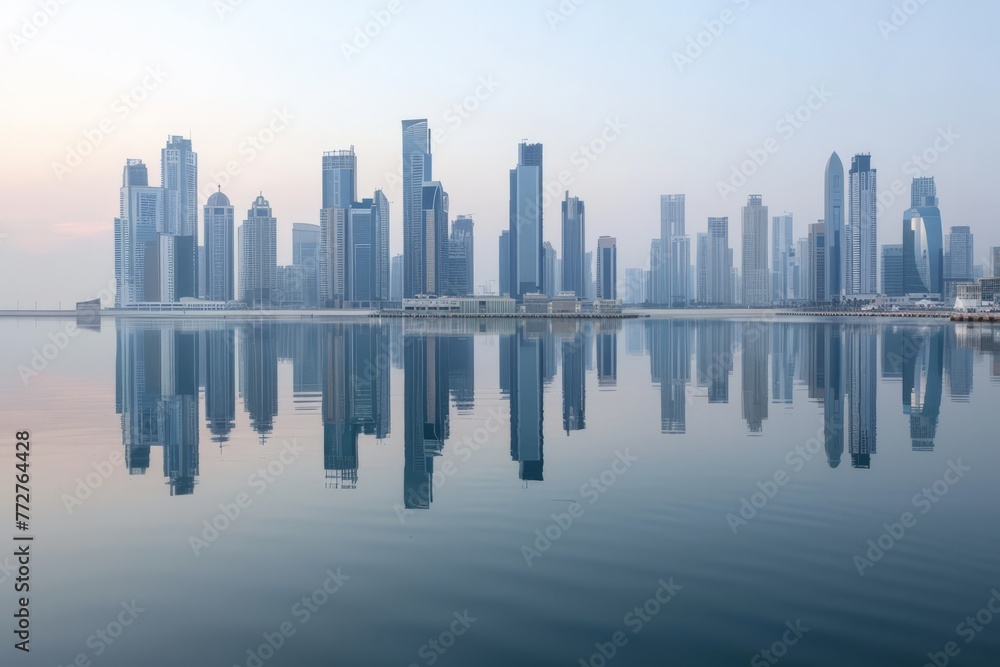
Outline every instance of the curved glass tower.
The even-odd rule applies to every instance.
[[[944,264],[943,227],[933,178],[918,178],[913,181],[911,196],[911,208],[905,212],[903,234],[904,289],[907,294],[930,294],[943,295],[944,287]]]

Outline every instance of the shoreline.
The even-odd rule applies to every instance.
[[[487,314],[382,312],[370,310],[260,311],[126,311],[106,310],[98,312],[79,313],[75,310],[0,310],[0,318],[15,319],[78,319],[78,317],[100,319],[110,318],[168,320],[231,320],[270,319],[290,321],[331,321],[385,319],[417,320],[436,319],[503,319],[526,320],[618,320],[673,319],[701,320],[706,319],[767,320],[801,318],[840,320],[845,319],[871,319],[902,320],[909,319],[944,320],[960,323],[1000,323],[1000,313],[957,313],[949,311],[910,312],[847,312],[793,311],[778,309],[641,309],[627,310],[619,314],[584,313],[550,314]]]

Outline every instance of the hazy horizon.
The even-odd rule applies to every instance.
[[[545,211],[545,236],[560,252],[560,171],[571,174],[570,192],[587,203],[587,248],[594,249],[601,234],[619,238],[619,281],[627,268],[647,266],[650,240],[659,234],[659,196],[687,194],[687,231],[693,238],[713,215],[730,217],[730,243],[740,257],[740,210],[749,194],[762,194],[771,216],[794,213],[796,239],[823,214],[823,170],[834,150],[849,168],[854,153],[871,153],[882,194],[901,181],[906,191],[879,214],[879,245],[901,242],[902,213],[909,204],[909,182],[914,175],[936,177],[945,227],[968,224],[976,236],[976,264],[1000,240],[982,184],[998,146],[994,126],[1000,100],[992,69],[1000,50],[990,39],[1000,8],[979,3],[849,2],[817,5],[741,0],[656,6],[647,3],[553,0],[482,7],[446,0],[422,3],[398,0],[335,7],[313,2],[266,3],[261,0],[185,0],[162,5],[14,0],[1,7],[0,85],[13,96],[1,107],[0,178],[7,201],[0,216],[0,308],[50,308],[93,297],[113,283],[113,225],[125,159],[141,158],[158,184],[160,151],[170,134],[189,136],[199,157],[199,235],[202,204],[231,160],[240,170],[223,189],[235,206],[238,225],[259,191],[270,201],[279,223],[278,264],[290,263],[292,223],[319,223],[321,154],[354,146],[358,157],[358,197],[382,187],[392,203],[392,255],[403,252],[400,173],[401,119],[424,118],[445,138],[434,145],[434,176],[450,195],[452,217],[471,213],[476,221],[476,286],[497,279],[497,237],[508,222],[509,171],[515,164],[520,140],[545,144],[545,181],[555,193]],[[725,202],[717,186],[772,138],[779,150]],[[580,158],[579,147],[602,135],[610,120],[620,134],[597,159]],[[75,169],[55,168],[88,134],[101,139]],[[932,148],[943,134],[948,150],[926,168],[914,168],[910,158]],[[259,150],[240,147],[275,120],[287,126]],[[815,108],[800,128],[781,119],[811,99]],[[367,45],[355,38],[374,14],[385,23]],[[919,9],[893,24],[894,6]],[[463,116],[454,108],[472,97],[478,107]],[[686,51],[702,32],[703,52]],[[146,100],[121,99],[138,88]]]

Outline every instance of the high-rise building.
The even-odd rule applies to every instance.
[[[796,253],[798,265],[798,272],[795,298],[799,301],[810,301],[810,296],[809,287],[812,274],[811,258],[809,252],[809,237],[807,236],[797,240],[797,246]]]
[[[452,291],[457,296],[476,295],[475,273],[474,219],[468,215],[459,215],[453,223],[450,241],[451,247],[449,263]]]
[[[426,259],[428,255],[424,216],[424,183],[432,181],[432,165],[430,133],[426,119],[402,121],[402,147],[404,259],[404,298],[412,298],[418,294],[427,294]]]
[[[618,300],[617,285],[617,240],[613,237],[603,236],[598,239],[596,300]]]
[[[825,273],[821,275],[817,274],[813,285],[812,294],[823,294],[825,300],[836,301],[845,293],[846,247],[846,233],[844,216],[845,200],[845,181],[843,163],[835,151],[828,161],[825,173],[825,212],[823,237],[826,245],[824,261]]]
[[[634,305],[641,305],[647,302],[646,290],[648,277],[646,269],[640,268],[630,268],[625,270],[625,302]]]
[[[882,250],[882,294],[889,297],[901,297],[905,295],[904,282],[903,245],[883,245]]]
[[[586,253],[585,244],[586,240],[585,227],[585,203],[576,197],[571,197],[567,191],[562,206],[562,291],[574,293],[578,298],[585,298],[584,271],[584,258]]]
[[[788,214],[773,217],[771,254],[772,262],[772,288],[771,297],[773,302],[782,302],[794,298],[790,288],[792,284],[791,270],[791,258],[794,254],[793,215]]]
[[[944,261],[943,228],[934,178],[914,178],[911,192],[911,208],[904,213],[903,240],[904,288],[907,295],[944,295]]]
[[[192,149],[191,140],[178,136],[169,136],[166,147],[161,151],[161,186],[164,191],[164,222],[163,233],[178,238],[173,241],[175,255],[173,259],[172,276],[174,300],[196,296],[198,283],[197,270],[197,189],[198,167],[197,155]]]
[[[828,301],[826,290],[829,273],[826,265],[828,261],[836,257],[835,253],[828,252],[826,241],[826,231],[829,227],[822,220],[816,224],[810,225],[808,240],[808,255],[809,273],[807,281],[807,293],[806,300],[817,305]]]
[[[346,244],[345,289],[347,302],[364,307],[377,301],[378,278],[375,265],[376,245],[374,203],[372,199],[365,199],[352,205],[349,211]]]
[[[935,181],[933,177],[923,177],[919,178],[914,178],[911,184],[911,208],[916,208],[926,206],[937,206],[937,193]]]
[[[662,304],[672,307],[686,307],[692,290],[691,281],[691,254],[690,239],[686,234],[686,196],[682,194],[661,195],[661,248],[665,254],[662,258],[661,275],[665,290],[665,299]]]
[[[592,300],[596,298],[596,287],[593,270],[594,264],[594,252],[587,252],[584,256],[584,283],[586,291],[585,299]]]
[[[320,298],[323,307],[342,308],[346,300],[347,280],[346,268],[347,262],[347,237],[350,209],[349,207],[324,208],[320,212],[320,227],[321,231],[320,252]]]
[[[349,208],[357,199],[357,158],[353,146],[348,150],[341,150],[324,152],[322,158],[322,208]]]
[[[242,300],[249,308],[269,308],[272,304],[272,294],[276,289],[277,270],[276,255],[277,238],[276,240],[277,223],[269,203],[261,194],[255,200],[239,230],[240,261],[239,266],[239,292]]]
[[[769,281],[767,262],[768,250],[768,207],[764,206],[760,195],[750,195],[748,205],[743,208],[743,238],[742,251],[743,305],[750,307],[762,307],[770,304]]]
[[[714,305],[730,305],[734,303],[734,292],[732,288],[732,276],[733,268],[732,251],[729,244],[729,217],[708,218],[708,257],[707,280],[707,302]]]
[[[353,146],[348,150],[326,151],[322,156],[322,204],[320,214],[320,254],[319,280],[320,300],[325,307],[342,307],[347,299],[348,280],[347,267],[347,247],[351,206],[356,202],[356,184],[357,160]]]
[[[702,304],[709,303],[708,296],[709,254],[709,237],[707,233],[699,233],[697,236],[696,247],[696,289],[695,302]]]
[[[557,294],[559,281],[557,278],[559,260],[555,249],[550,242],[546,241],[543,245],[543,267],[544,273],[543,280],[544,292],[547,297],[552,298]]]
[[[389,232],[388,217],[388,202],[382,191],[375,191],[374,196],[353,204],[348,211],[345,229],[343,263],[344,297],[346,302],[356,306],[368,307],[388,300],[389,260],[388,236]],[[330,209],[334,213],[340,209]]]
[[[160,239],[164,226],[164,190],[159,187],[150,187],[148,183],[148,170],[140,159],[128,159],[123,170],[119,217],[115,219],[115,241],[116,307],[129,308],[145,302],[162,302],[159,276],[159,272],[155,270],[158,264]]]
[[[403,298],[403,287],[404,261],[403,254],[392,256],[391,265],[391,277],[390,300],[395,303],[401,302]]]
[[[511,277],[512,260],[511,257],[511,238],[509,230],[503,230],[499,240],[499,292],[501,296],[512,296],[514,293]]]
[[[952,303],[957,297],[957,284],[962,283],[972,282],[974,278],[974,237],[969,226],[953,226],[945,239],[945,299]]]
[[[510,173],[510,225],[513,296],[520,299],[526,294],[544,293],[543,240],[543,144],[520,143],[518,151],[518,164]]]
[[[996,278],[1000,278],[1000,247],[994,247],[991,249],[992,263],[992,276]]]
[[[423,283],[417,283],[418,290],[417,294],[421,294],[441,296],[445,294],[448,277],[448,259],[449,239],[448,235],[449,217],[449,199],[440,182],[433,181],[423,183],[423,197],[420,222],[422,228],[420,232],[423,242],[424,255],[419,259],[423,264],[422,275]]]
[[[203,237],[205,252],[205,268],[206,298],[211,301],[229,302],[235,299],[234,278],[235,210],[227,196],[221,192],[221,188],[209,197],[203,211]]]
[[[846,236],[845,296],[873,295],[878,293],[878,236],[877,213],[878,207],[877,170],[871,168],[871,156],[867,154],[859,154],[853,158],[850,172],[849,203],[850,213]]]
[[[297,267],[302,277],[302,295],[304,308],[320,308],[320,263],[321,229],[318,225],[302,223],[294,223],[292,232],[293,246],[293,266]]]

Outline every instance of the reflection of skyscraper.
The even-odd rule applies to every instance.
[[[441,454],[448,430],[448,393],[444,338],[435,336],[407,337],[404,344],[404,504],[407,509],[429,509],[433,498],[433,459]]]
[[[950,397],[953,402],[969,402],[972,393],[974,381],[974,350],[972,346],[967,344],[964,339],[966,332],[950,326],[947,330],[947,338],[945,352],[945,369],[947,373]]]
[[[322,356],[323,378],[322,382],[324,438],[324,465],[328,487],[352,489],[357,487],[359,463],[359,435],[372,435],[381,440],[389,434],[389,365],[388,330],[378,325],[348,325],[334,324],[322,329]]]
[[[771,375],[772,389],[772,403],[789,405],[793,403],[794,392],[795,364],[798,354],[799,328],[784,324],[773,325],[772,371]]]
[[[698,386],[707,389],[709,404],[729,404],[729,384],[734,362],[733,348],[734,342],[733,329],[735,325],[731,322],[718,320],[706,320],[697,324],[697,376]]]
[[[519,479],[527,481],[542,481],[544,460],[543,453],[543,385],[544,349],[542,336],[533,331],[527,331],[524,325],[520,325],[515,334],[509,336],[510,407],[511,417],[511,458],[519,464]]]
[[[197,333],[178,330],[169,325],[165,326],[123,321],[118,324],[117,340],[119,364],[117,381],[121,398],[122,435],[126,461],[131,474],[144,474],[149,467],[151,446],[163,446],[164,475],[169,479],[170,495],[187,495],[193,492],[199,470],[198,359]]]
[[[839,468],[844,450],[844,382],[842,329],[840,325],[824,325],[824,368],[823,373],[824,387],[823,391],[824,411],[824,433],[828,462],[831,468]]]
[[[475,336],[456,336],[447,339],[448,347],[448,358],[450,378],[450,388],[455,401],[456,408],[459,413],[471,413],[475,406]]]
[[[767,363],[769,326],[761,323],[743,324],[742,339],[742,370],[743,416],[751,433],[762,433],[763,423],[768,417],[768,388]]]
[[[598,387],[617,387],[617,371],[618,337],[616,333],[602,333],[597,336]]]
[[[909,345],[904,345],[903,364],[903,399],[904,413],[909,415],[913,451],[933,451],[943,392],[943,362],[945,337],[943,328],[915,330],[907,329],[905,333],[909,340]]]
[[[268,322],[259,322],[244,326],[240,350],[240,394],[244,401],[244,409],[248,412],[252,428],[260,434],[262,439],[273,430],[273,421],[278,412],[277,347],[275,337],[275,324]]]
[[[235,337],[233,329],[210,329],[204,333],[206,354],[205,416],[208,429],[212,436],[212,441],[221,445],[229,440],[229,434],[235,427],[236,396],[235,385]]]
[[[661,432],[665,434],[677,435],[686,433],[686,408],[687,388],[691,378],[690,372],[691,356],[690,323],[686,320],[650,322],[651,359],[652,379],[654,383],[659,385],[661,398]]]
[[[584,430],[586,424],[585,413],[586,385],[585,338],[586,334],[582,331],[578,331],[573,338],[562,342],[563,421],[563,427],[566,432]]]
[[[877,355],[878,338],[876,327],[867,325],[860,325],[849,330],[847,362],[847,387],[849,399],[849,437],[852,468],[871,468],[871,456],[876,453],[877,437],[876,409],[877,401]]]

